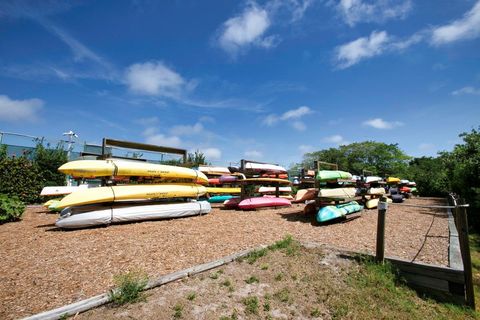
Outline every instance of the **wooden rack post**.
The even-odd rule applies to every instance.
[[[377,227],[376,250],[376,261],[382,263],[384,262],[385,240],[385,224],[387,208],[388,206],[386,197],[382,196],[379,201],[378,206],[378,216]]]
[[[467,209],[464,200],[460,199],[456,204],[455,213],[457,225],[457,229],[459,233],[459,239],[462,256],[465,280],[466,300],[468,306],[475,310],[475,299],[473,283],[472,266],[470,250],[469,241],[468,225],[467,214]]]

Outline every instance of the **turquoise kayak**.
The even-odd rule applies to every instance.
[[[217,195],[219,196],[214,196],[209,198],[208,201],[210,203],[222,203],[227,200],[234,198],[234,196],[230,195]]]
[[[317,173],[316,179],[320,181],[328,181],[342,179],[348,180],[352,179],[352,175],[348,172],[342,171],[326,170],[322,170]]]
[[[364,207],[360,205],[355,201],[352,201],[347,203],[334,206],[327,206],[320,209],[317,214],[316,219],[320,223],[328,221],[335,219],[357,212],[362,211]]]

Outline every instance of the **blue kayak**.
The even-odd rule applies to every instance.
[[[357,212],[362,211],[364,207],[360,205],[355,201],[352,201],[347,203],[334,206],[330,206],[322,207],[318,212],[316,218],[317,222],[321,223],[335,219]]]
[[[219,196],[214,196],[209,198],[208,201],[210,203],[222,203],[227,200],[234,198],[234,196],[230,195],[217,195]]]

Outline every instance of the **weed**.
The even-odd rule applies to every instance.
[[[291,276],[291,279],[294,281],[298,280],[297,279],[297,274],[296,276],[295,274]]]
[[[258,313],[259,305],[259,301],[257,297],[255,296],[249,296],[245,298],[242,301],[246,308],[246,312],[250,314],[254,314],[257,315]]]
[[[64,320],[68,319],[68,315],[69,314],[66,313],[62,314],[59,318],[59,320]]]
[[[268,247],[269,250],[275,250],[288,248],[294,241],[291,235],[287,235],[281,240],[280,240],[269,246]]]
[[[279,274],[275,275],[274,280],[279,281],[281,281],[283,278],[283,274],[281,273],[277,273]]]
[[[249,264],[252,264],[256,262],[259,258],[264,256],[267,254],[268,250],[266,248],[262,249],[254,250],[244,257]]]
[[[283,289],[274,293],[273,297],[278,300],[282,302],[289,302],[290,298],[290,293],[288,289],[286,288]]]
[[[220,269],[218,270],[217,271],[218,274],[223,274],[224,272],[224,270],[222,269]]]
[[[270,311],[271,307],[270,308],[270,304],[267,300],[263,305],[263,310],[267,312]]]
[[[319,317],[321,314],[320,310],[317,308],[316,308],[312,310],[310,314],[311,317]]]
[[[255,276],[250,276],[249,278],[244,281],[248,284],[256,283],[259,283],[259,279]]]
[[[173,318],[178,319],[180,319],[182,317],[183,309],[183,305],[182,305],[178,303],[173,307],[174,314],[173,312]]]
[[[231,281],[228,279],[227,279],[221,283],[222,286],[229,287],[232,285]]]
[[[141,292],[145,287],[148,281],[147,275],[142,272],[136,271],[129,271],[129,272],[122,274],[114,276],[114,281],[116,288],[110,291],[110,295],[111,299],[115,304],[120,305],[127,303],[135,302],[143,299]]]
[[[217,272],[213,272],[215,273],[211,273],[209,276],[209,278],[215,280],[219,278],[219,273]]]
[[[260,266],[261,270],[268,270],[269,266],[267,263],[262,264]]]
[[[187,297],[188,300],[191,301],[195,300],[196,296],[196,293],[194,292],[192,292],[188,294]]]

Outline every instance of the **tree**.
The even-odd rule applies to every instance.
[[[419,191],[422,196],[446,196],[450,190],[450,183],[444,157],[421,157],[419,158],[414,158],[409,164],[408,173],[406,178],[416,182]]]
[[[46,148],[41,144],[37,144],[36,148],[34,152],[33,164],[37,167],[41,175],[45,181],[45,186],[57,186],[65,184],[65,174],[58,172],[58,168],[62,165],[68,161],[66,152],[63,147],[63,144],[59,143],[54,149],[48,148],[49,146]]]
[[[411,158],[405,154],[398,146],[398,144],[387,144],[380,142],[368,141],[339,146],[338,148],[332,148],[305,154],[303,164],[306,167],[311,167],[313,161],[318,160],[338,164],[339,170],[347,171],[359,175],[365,170],[371,171],[373,174],[382,176],[389,175],[397,175],[402,176],[406,174],[408,167],[408,160]]]
[[[194,167],[198,167],[199,165],[203,165],[207,164],[205,155],[201,151],[197,150],[193,153],[189,153],[188,155],[187,162],[189,166]]]

